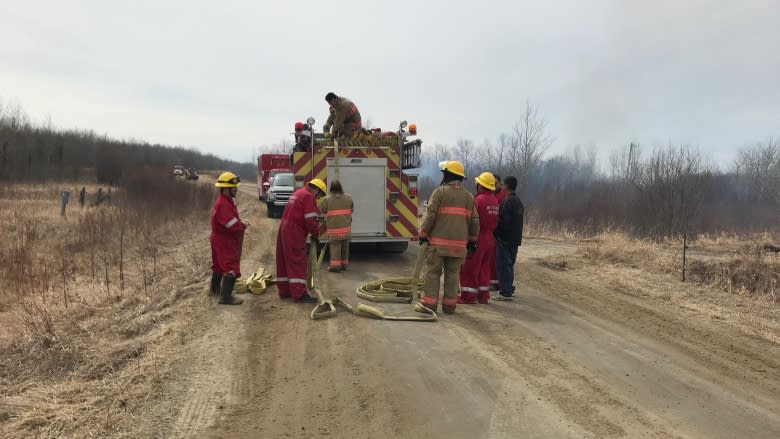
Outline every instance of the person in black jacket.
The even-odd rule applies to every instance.
[[[499,293],[493,300],[513,300],[515,289],[514,284],[514,266],[519,246],[521,245],[523,224],[524,206],[516,194],[517,178],[510,175],[504,181],[506,194],[500,205],[498,224],[494,232],[496,240],[496,267],[499,283]]]

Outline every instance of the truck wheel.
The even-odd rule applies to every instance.
[[[379,247],[381,251],[388,253],[402,253],[408,249],[409,244],[408,240],[403,242],[386,242],[380,243]]]
[[[267,205],[267,216],[270,218],[274,218],[274,209],[271,205]]]

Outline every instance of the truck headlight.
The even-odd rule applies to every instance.
[[[273,191],[269,191],[267,194],[267,197],[268,201],[274,201],[275,199],[275,193]]]

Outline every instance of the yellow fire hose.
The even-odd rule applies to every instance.
[[[324,258],[326,247],[322,249],[318,258],[315,246],[313,244],[309,250],[310,284],[318,299],[318,304],[312,311],[311,318],[315,320],[333,317],[337,313],[334,304],[339,304],[351,313],[358,316],[395,321],[437,321],[437,316],[435,312],[425,307],[417,301],[417,293],[419,285],[419,276],[426,249],[426,244],[421,247],[415,271],[414,278],[400,278],[386,281],[389,285],[397,285],[399,290],[406,294],[405,285],[410,284],[411,288],[407,297],[395,296],[404,299],[403,303],[414,303],[416,312],[428,314],[428,316],[387,316],[382,309],[360,303],[353,306],[339,297],[332,300],[325,299],[320,287],[318,273]],[[383,294],[389,297],[388,293]],[[402,279],[410,279],[405,281]],[[384,290],[389,291],[389,288]]]
[[[315,293],[318,300],[318,305],[312,311],[310,315],[311,319],[316,320],[329,318],[336,315],[336,309],[332,301],[324,299],[319,284],[319,278],[318,274],[326,251],[326,246],[323,247],[318,258],[317,255],[316,244],[311,243],[309,252],[310,280],[311,288]]]

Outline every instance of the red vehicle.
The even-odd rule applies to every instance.
[[[290,160],[290,155],[286,154],[261,154],[257,159],[257,172],[258,176],[257,183],[258,197],[261,201],[266,199],[268,189],[271,184],[271,180],[275,174],[286,172],[287,173],[292,172]]]

